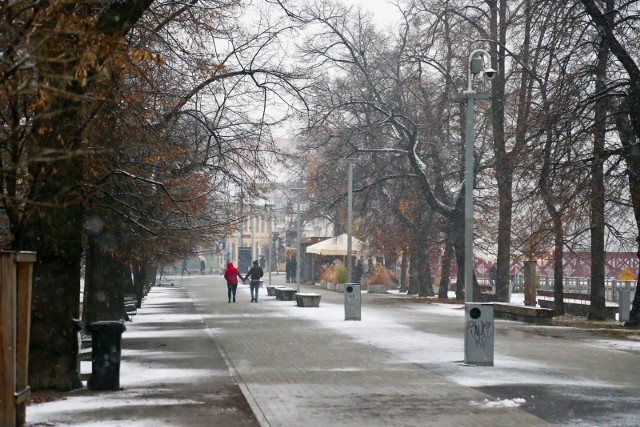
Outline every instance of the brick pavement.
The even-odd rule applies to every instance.
[[[496,367],[466,367],[461,365],[463,333],[462,311],[448,306],[417,304],[399,296],[363,294],[363,322],[346,322],[340,318],[344,295],[322,290],[321,308],[297,308],[294,302],[277,301],[262,290],[259,304],[250,304],[248,286],[240,285],[236,304],[227,303],[225,281],[219,276],[170,277],[176,288],[154,289],[123,336],[122,390],[111,392],[78,391],[64,396],[65,401],[29,406],[26,419],[30,425],[181,426],[220,426],[259,425],[266,426],[479,426],[546,425],[615,427],[640,425],[640,371],[635,369],[640,351],[638,343],[596,336],[590,332],[573,328],[542,327],[507,321],[496,321]],[[516,395],[525,398],[519,407],[508,407]],[[272,284],[284,284],[284,275],[273,276]]]
[[[291,302],[277,301],[262,290],[259,304],[249,304],[248,287],[240,285],[237,304],[228,304],[224,292],[224,282],[214,279],[211,287],[190,287],[189,291],[223,352],[262,426],[478,426],[542,426],[548,423],[520,409],[507,407],[489,408],[471,403],[492,400],[491,396],[468,387],[463,387],[418,365],[402,361],[383,349],[357,342],[314,321],[299,317],[292,318],[282,311],[283,304],[296,304]],[[342,294],[323,292],[323,303],[341,303]],[[282,276],[272,277],[272,284],[283,284]]]

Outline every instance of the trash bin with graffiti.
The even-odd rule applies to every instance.
[[[494,308],[492,303],[465,303],[465,354],[464,363],[472,365],[494,366]]]

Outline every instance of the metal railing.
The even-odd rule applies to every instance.
[[[620,280],[608,277],[605,281],[605,300],[616,302],[619,300],[619,290],[627,290],[631,292],[631,298],[634,298],[636,287],[636,280]],[[578,277],[565,277],[563,280],[563,290],[566,292],[590,294],[591,290],[591,282],[590,278]],[[538,289],[554,290],[554,278],[551,276],[538,276]]]

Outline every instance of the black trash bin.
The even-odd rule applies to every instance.
[[[120,387],[119,381],[121,350],[121,339],[122,333],[127,329],[123,321],[98,321],[90,324],[88,329],[92,337],[92,372],[87,384],[88,388],[94,390],[118,390]]]

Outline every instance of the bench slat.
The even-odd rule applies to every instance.
[[[503,303],[494,303],[494,315],[496,318],[500,318],[525,322],[539,324],[548,325],[552,324],[552,319],[554,315],[554,310],[546,308],[542,308]]]

